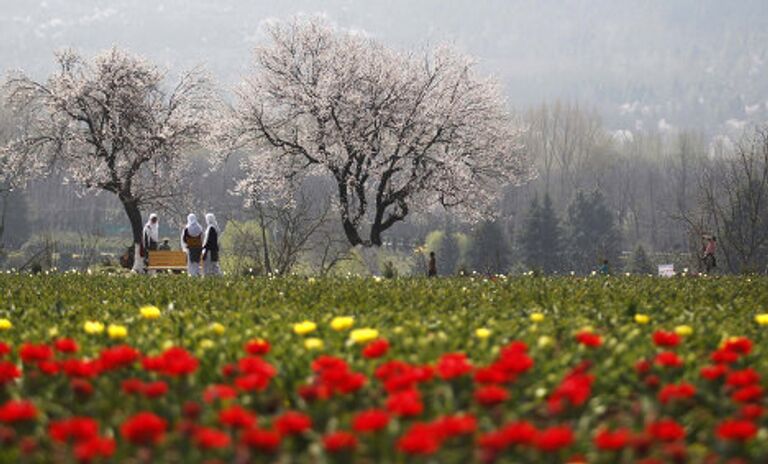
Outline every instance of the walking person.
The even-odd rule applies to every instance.
[[[435,252],[430,252],[429,257],[428,267],[428,271],[427,273],[428,277],[436,277],[437,275],[437,269]]]
[[[219,263],[219,244],[218,239],[220,230],[215,217],[212,213],[205,214],[206,225],[205,236],[204,236],[202,257],[203,259],[203,274],[207,276],[221,275]]]
[[[203,247],[203,230],[199,223],[195,214],[189,214],[187,218],[187,225],[183,230],[181,236],[181,244],[182,250],[186,252],[187,256],[187,269],[190,276],[200,276],[200,264]]]
[[[716,266],[716,259],[715,254],[717,250],[717,242],[715,236],[704,235],[705,243],[703,249],[703,258],[702,258],[705,268],[706,273],[710,273]]]
[[[142,235],[141,252],[141,257],[142,255],[145,271],[149,263],[149,252],[154,251],[158,249],[159,235],[159,222],[157,214],[153,213],[150,214],[147,222],[144,227]]]

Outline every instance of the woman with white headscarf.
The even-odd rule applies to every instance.
[[[215,217],[212,213],[205,214],[206,227],[203,245],[203,272],[205,276],[220,275],[219,258],[219,244],[218,239],[220,230]]]
[[[141,252],[141,256],[143,257],[145,269],[149,262],[149,252],[152,251],[157,250],[159,239],[159,223],[157,214],[153,213],[150,214],[147,222],[144,227],[142,235]]]
[[[199,223],[195,214],[189,214],[187,218],[187,225],[183,230],[181,236],[181,248],[187,253],[188,269],[189,276],[200,276],[200,264],[202,252],[203,230]]]

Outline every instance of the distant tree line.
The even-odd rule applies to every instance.
[[[56,55],[59,70],[41,83],[19,72],[6,80],[0,113],[0,254],[5,266],[26,263],[44,247],[89,256],[114,249],[116,236],[134,244],[149,210],[161,211],[161,232],[174,239],[187,211],[215,210],[224,228],[234,272],[282,274],[294,272],[325,273],[358,261],[368,272],[423,273],[425,251],[436,251],[440,274],[525,272],[589,274],[606,261],[612,272],[652,273],[662,261],[698,271],[703,234],[717,235],[720,244],[718,272],[765,272],[768,261],[768,132],[759,126],[738,134],[709,137],[693,130],[643,129],[612,131],[603,125],[596,110],[579,103],[554,101],[513,116],[496,85],[478,76],[470,60],[448,49],[437,49],[418,59],[400,56],[373,40],[339,32],[321,21],[298,21],[273,27],[270,43],[258,49],[256,64],[231,105],[222,99],[209,76],[197,69],[185,73],[171,88],[157,65],[115,48],[89,60],[69,50]],[[369,248],[379,248],[381,256],[371,256]]]

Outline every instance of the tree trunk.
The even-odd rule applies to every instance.
[[[359,234],[355,226],[348,220],[342,218],[342,224],[345,235],[351,246],[357,246],[359,245],[364,246],[363,240],[361,239]]]
[[[376,246],[370,246],[358,245],[356,247],[364,263],[371,275],[376,276],[380,276],[381,272],[379,262],[379,256],[380,249]]]
[[[265,221],[263,211],[259,206],[259,217],[261,233],[262,237],[262,241],[264,260],[265,274],[271,274],[272,273],[267,240]]]
[[[0,250],[4,249],[4,244],[3,240],[4,236],[5,224],[6,215],[9,201],[7,192],[2,192],[2,211],[0,211]]]
[[[131,227],[134,244],[141,244],[142,236],[143,223],[140,210],[136,199],[129,195],[118,195],[128,217]]]
[[[337,186],[339,198],[339,210],[341,217],[342,224],[345,235],[352,247],[364,244],[355,225],[349,220],[349,201],[346,188],[346,182],[344,178],[339,178],[337,175]]]
[[[134,256],[139,259],[134,259],[133,270],[137,272],[143,272],[144,268],[143,260],[139,258],[139,253],[138,252],[142,239],[143,222],[137,199],[135,199],[131,194],[119,194],[118,196],[125,210],[130,222],[132,232],[134,248]]]

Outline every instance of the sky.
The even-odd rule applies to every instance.
[[[341,28],[364,33],[396,48],[420,49],[447,42],[476,58],[482,70],[501,79],[512,106],[520,110],[560,98],[596,108],[609,128],[634,130],[649,129],[668,131],[691,127],[713,134],[741,127],[751,121],[768,121],[768,0],[359,0],[271,0],[0,0],[0,73],[20,68],[42,79],[53,67],[53,50],[71,46],[90,56],[113,45],[126,47],[163,65],[171,73],[204,63],[225,87],[233,85],[249,72],[252,48],[265,39],[262,26],[268,21],[289,19],[296,15],[320,14]]]

